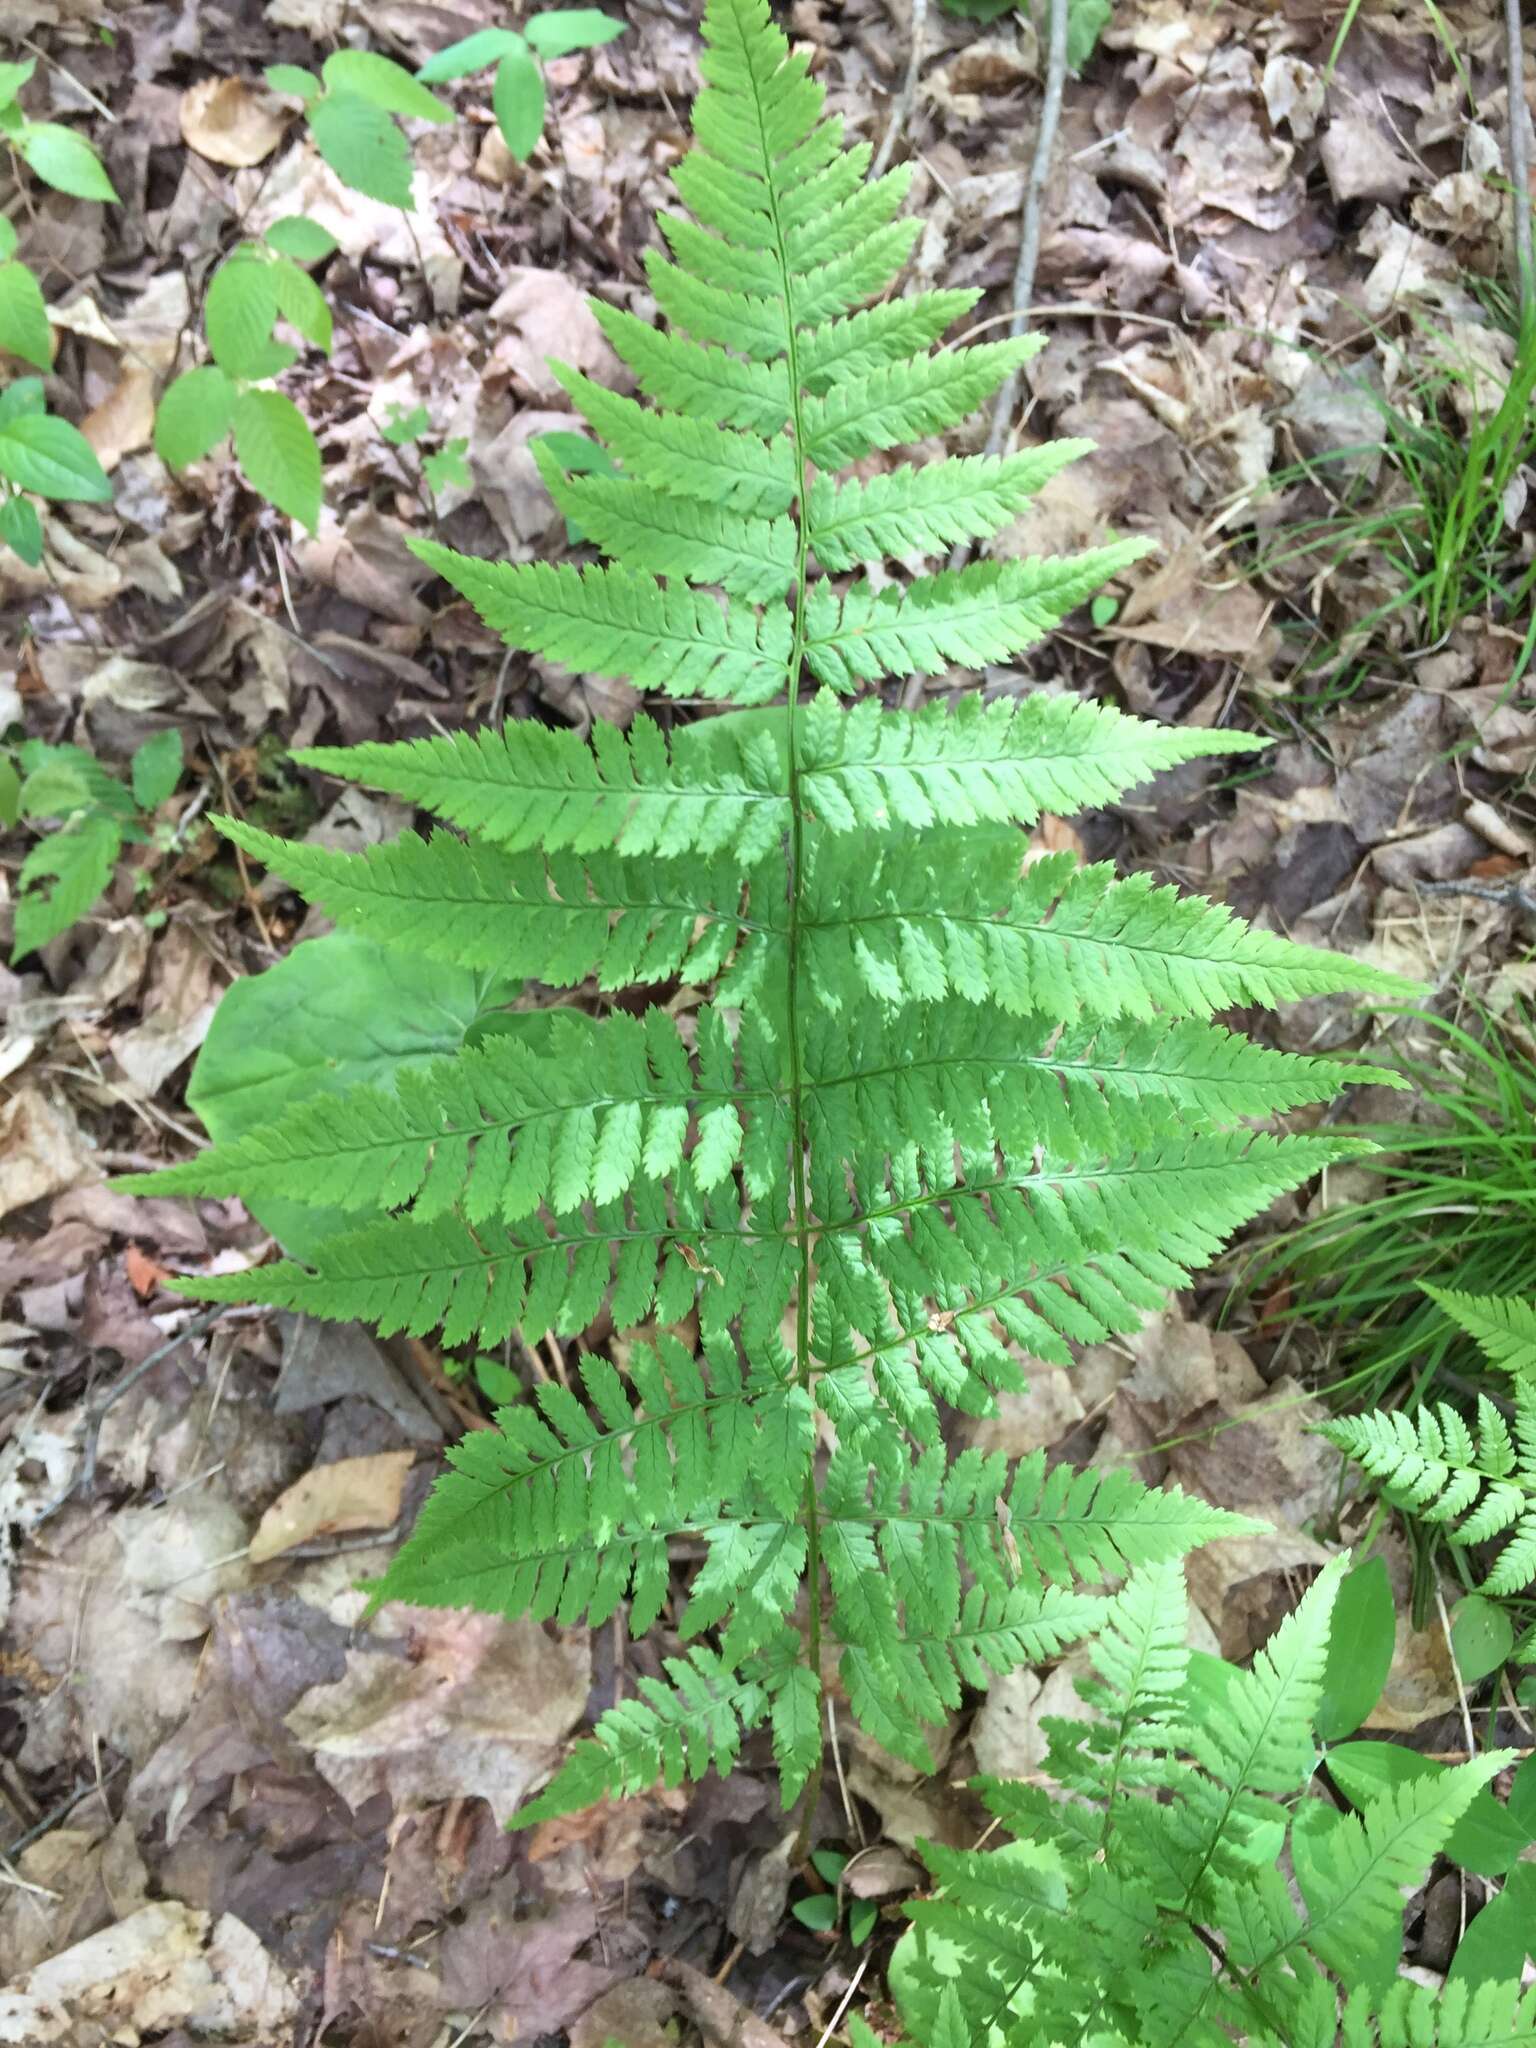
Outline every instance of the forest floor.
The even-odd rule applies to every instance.
[[[0,1966],[15,1983],[52,1957],[57,1996],[95,1981],[89,1936],[124,1923],[111,2038],[452,2045],[566,2034],[575,2048],[711,2043],[821,2042],[855,1976],[875,1999],[923,1838],[971,1846],[981,1829],[966,1778],[1038,1768],[1041,1714],[1073,1711],[1072,1666],[1013,1676],[953,1721],[941,1772],[926,1780],[845,1733],[820,1830],[882,1913],[863,1947],[801,1925],[788,1908],[823,1880],[795,1869],[767,1758],[684,1793],[655,1792],[513,1837],[503,1820],[653,1656],[614,1625],[593,1633],[391,1608],[361,1631],[361,1582],[391,1555],[451,1441],[485,1412],[431,1349],[248,1310],[208,1317],[161,1288],[165,1275],[248,1265],[266,1241],[238,1204],[127,1197],[105,1183],[201,1142],[184,1086],[222,991],[324,927],[233,859],[206,819],[220,809],[353,849],[410,823],[405,810],[284,765],[290,747],[451,731],[499,715],[627,721],[637,697],[511,656],[406,551],[428,526],[464,552],[522,560],[566,551],[528,442],[570,418],[544,358],[615,372],[584,294],[649,311],[643,264],[697,78],[697,8],[633,0],[620,41],[555,65],[547,138],[524,168],[502,146],[478,81],[449,89],[465,119],[419,136],[412,217],[341,189],[259,80],[363,35],[407,65],[501,13],[484,0],[288,0],[111,6],[7,0],[0,31],[41,52],[39,97],[94,136],[124,203],[104,208],[31,187],[8,206],[59,333],[49,402],[83,427],[115,480],[114,502],[52,511],[43,568],[0,554],[0,731],[79,743],[117,772],[147,736],[177,726],[189,766],[157,842],[137,848],[89,919],[0,977]],[[1514,345],[1489,282],[1512,274],[1500,170],[1508,106],[1499,8],[1367,0],[1329,66],[1345,8],[1117,0],[1099,50],[1066,91],[1030,316],[1048,344],[1028,370],[1024,435],[1086,435],[1097,444],[1001,541],[1005,554],[1064,551],[1128,529],[1156,539],[1113,612],[1075,619],[1027,673],[1162,721],[1251,725],[1277,744],[1239,776],[1202,760],[1073,829],[1048,818],[1037,836],[1208,892],[1298,938],[1359,952],[1526,1030],[1536,699],[1516,624],[1475,609],[1430,637],[1398,569],[1376,548],[1293,537],[1349,490],[1397,494],[1378,401],[1423,409],[1423,381],[1457,365],[1442,410],[1508,375]],[[1139,1470],[1274,1522],[1277,1536],[1203,1551],[1190,1574],[1209,1646],[1237,1658],[1261,1643],[1340,1535],[1338,1457],[1309,1430],[1329,1380],[1327,1345],[1232,1294],[1230,1265],[1131,1339],[1039,1371],[972,1440]],[[310,537],[246,491],[226,453],[173,477],[150,448],[153,397],[188,353],[207,274],[241,233],[301,207],[334,233],[335,349],[286,379],[325,452],[325,515]],[[1042,64],[1017,13],[981,27],[932,6],[918,90],[894,153],[915,160],[916,283],[982,287],[974,322],[1006,320]],[[879,139],[906,69],[910,5],[797,0],[788,19],[853,131]],[[1444,1632],[1405,1621],[1378,1726],[1449,1754],[1465,1724]],[[437,443],[467,442],[468,481],[426,494],[417,457],[382,429],[421,406]],[[1288,1011],[1278,1041],[1305,1050],[1364,1045],[1355,1013],[1321,1000]],[[1429,1894],[1413,1922],[1417,1968],[1444,1967],[1456,1902]],[[1501,508],[1511,555],[1536,547],[1522,473]],[[207,80],[234,80],[211,141]],[[15,832],[0,870],[12,887],[30,836]],[[1304,1201],[1350,1199],[1348,1174]]]

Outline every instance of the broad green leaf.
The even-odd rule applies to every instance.
[[[8,260],[15,254],[19,241],[17,230],[8,216],[0,215],[0,261]]]
[[[0,350],[19,357],[46,371],[51,367],[51,329],[41,288],[30,270],[19,261],[0,262]]]
[[[182,734],[178,728],[170,727],[146,739],[136,750],[131,760],[131,782],[135,800],[144,811],[152,811],[173,792],[182,774],[184,759]]]
[[[0,107],[7,106],[14,101],[33,75],[36,67],[36,58],[28,58],[21,61],[0,63]]]
[[[509,150],[518,161],[525,161],[531,156],[542,132],[546,108],[546,93],[542,71],[537,61],[527,50],[510,52],[502,59],[495,76],[492,98],[498,126]]]
[[[206,454],[229,434],[232,426],[236,389],[228,374],[214,363],[194,368],[176,379],[164,392],[157,409],[154,430],[155,450],[172,469],[182,469]]]
[[[1518,1982],[1536,1942],[1536,1864],[1524,1863],[1510,1871],[1498,1896],[1486,1903],[1461,1936],[1447,1976],[1447,1986]]]
[[[343,183],[365,195],[407,211],[412,205],[412,159],[409,144],[385,110],[358,95],[337,93],[316,100],[309,111],[311,132],[318,151]]]
[[[278,64],[266,68],[264,75],[269,86],[276,92],[285,96],[296,97],[307,103],[316,99],[323,90],[321,80],[312,72],[302,67],[289,64]]]
[[[264,238],[270,247],[297,262],[311,264],[320,262],[335,252],[339,245],[334,237],[318,223],[302,215],[289,215],[271,224],[264,232]]]
[[[512,29],[489,28],[474,33],[446,47],[429,58],[416,72],[417,79],[427,83],[444,82],[460,78],[491,65],[509,51],[524,46],[524,38]]]
[[[110,500],[113,488],[90,445],[76,427],[54,416],[29,412],[0,421],[0,475],[19,487],[52,500],[99,502]]]
[[[41,520],[34,506],[26,498],[10,495],[0,502],[0,538],[25,562],[34,567],[41,563],[44,540]]]
[[[1514,1645],[1514,1628],[1507,1610],[1496,1602],[1478,1595],[1469,1595],[1458,1603],[1451,1615],[1451,1642],[1462,1681],[1471,1687],[1502,1667],[1509,1657]]]
[[[833,1893],[819,1893],[793,1902],[790,1909],[793,1916],[800,1924],[814,1931],[828,1931],[836,1926],[838,1918],[838,1902]]]
[[[328,55],[322,67],[322,76],[329,93],[358,97],[389,113],[439,124],[453,120],[453,110],[401,66],[377,52],[343,49]]]
[[[215,363],[235,379],[249,381],[274,377],[298,359],[296,349],[273,338],[273,326],[279,310],[276,266],[248,244],[237,249],[215,272],[207,291],[204,308],[204,330]]]
[[[16,148],[33,171],[48,185],[73,197],[94,201],[117,202],[119,196],[92,145],[76,132],[56,123],[28,123],[15,137]]]
[[[311,430],[290,398],[273,391],[246,391],[237,395],[232,411],[237,460],[249,484],[272,504],[313,531],[318,528],[322,490],[322,466],[320,452]]]
[[[1337,1741],[1353,1733],[1366,1719],[1382,1693],[1393,1656],[1396,1620],[1390,1583],[1383,1560],[1374,1557],[1350,1572],[1340,1587],[1331,1622],[1323,1691],[1315,1717],[1316,1732],[1326,1741]]]
[[[20,872],[12,963],[63,933],[82,918],[102,894],[110,880],[122,841],[116,821],[102,813],[93,811],[67,827],[48,834],[30,850]]]
[[[17,824],[20,814],[20,777],[14,761],[8,753],[0,752],[0,824],[9,830]]]
[[[188,1101],[217,1144],[229,1143],[314,1095],[366,1085],[392,1087],[397,1075],[440,1055],[457,1051],[476,1022],[512,992],[497,988],[491,976],[426,961],[408,950],[391,951],[353,934],[338,932],[302,943],[266,972],[235,982],[218,1006],[188,1085]],[[260,1221],[293,1256],[306,1257],[324,1237],[356,1227],[357,1216],[285,1200],[264,1200],[250,1205]]]
[[[624,33],[626,25],[596,8],[547,10],[530,18],[523,28],[526,39],[543,61],[552,61],[577,50],[604,45]]]

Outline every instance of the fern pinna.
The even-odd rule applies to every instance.
[[[1109,1605],[1081,1692],[1095,1719],[1048,1720],[1046,1769],[1064,1799],[1033,1784],[985,1779],[977,1786],[994,1817],[1016,1838],[984,1853],[927,1848],[937,1891],[908,1909],[916,1924],[900,1942],[889,1975],[905,2018],[923,2048],[1233,2048],[1495,2048],[1536,2041],[1536,1991],[1521,1990],[1517,1938],[1510,1981],[1469,1977],[1439,1994],[1399,1977],[1405,1888],[1418,1885],[1480,1793],[1516,1753],[1496,1750],[1387,1788],[1350,1814],[1307,1792],[1319,1758],[1313,1724],[1322,1698],[1331,1618],[1347,1559],[1334,1559],[1246,1671],[1187,1648],[1188,1605],[1177,1561],[1138,1571]]]
[[[851,1710],[882,1743],[914,1760],[961,1688],[1083,1636],[1102,1611],[1082,1590],[1243,1525],[1175,1493],[943,1449],[940,1407],[983,1412],[997,1389],[1020,1386],[1019,1352],[1067,1363],[1070,1343],[1133,1327],[1244,1221],[1346,1147],[1336,1138],[1254,1135],[1246,1120],[1332,1094],[1345,1069],[1256,1047],[1207,1020],[1225,1007],[1386,984],[1343,957],[1303,949],[1171,890],[1054,855],[1028,863],[1021,826],[1111,798],[1167,765],[1256,744],[1238,734],[1169,729],[1045,693],[897,714],[859,685],[1008,659],[1143,552],[1125,540],[1084,555],[911,574],[917,557],[1002,528],[1076,446],[886,467],[886,450],[961,422],[1034,346],[933,347],[977,294],[950,290],[880,300],[913,243],[902,169],[875,181],[760,0],[710,0],[695,148],[674,173],[683,205],[648,273],[665,329],[601,304],[596,315],[645,399],[558,373],[620,473],[546,479],[553,499],[610,558],[606,566],[488,564],[422,541],[416,551],[517,648],[668,696],[738,707],[669,732],[647,717],[582,738],[533,726],[299,756],[415,801],[453,826],[351,857],[224,822],[233,841],[345,926],[391,945],[589,995],[535,1041],[508,1029],[379,1091],[343,1092],[157,1178],[157,1191],[288,1195],[359,1212],[313,1259],[201,1282],[191,1291],[480,1343],[652,1324],[616,1364],[598,1351],[460,1446],[379,1596],[597,1621],[628,1596],[638,1630],[671,1613],[684,1650],[600,1726],[529,1815],[733,1759],[747,1728],[769,1724],[789,1803],[819,1768],[827,1628]],[[677,1539],[704,1552],[679,1613],[668,1607]],[[640,986],[662,998],[638,1016],[590,995]]]

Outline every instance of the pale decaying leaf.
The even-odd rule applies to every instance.
[[[45,1095],[36,1087],[28,1085],[18,1090],[0,1109],[0,1217],[67,1188],[101,1177],[101,1170],[70,1108],[59,1098]]]
[[[71,2048],[86,2041],[139,2039],[185,2027],[200,2036],[237,2040],[252,2048],[281,2048],[297,2015],[298,1999],[285,1973],[246,1925],[229,1913],[216,1918],[175,1901],[151,1903],[31,1970],[0,1993],[0,2042],[19,2048]]]
[[[197,153],[213,162],[232,168],[253,166],[265,160],[281,140],[291,117],[277,97],[241,77],[201,79],[183,93],[179,109],[179,124],[183,138]]]
[[[398,1810],[454,1797],[483,1796],[503,1821],[555,1770],[566,1737],[582,1716],[590,1683],[590,1651],[585,1630],[567,1630],[555,1641],[526,1617],[514,1622],[462,1611],[385,1609],[380,1621],[409,1633],[349,1651],[345,1678],[308,1691],[286,1719],[290,1731],[315,1753],[316,1768],[355,1810],[377,1791],[389,1792]]]
[[[104,470],[110,474],[127,454],[149,446],[152,437],[155,408],[155,379],[151,370],[126,363],[115,387],[81,422],[81,431],[93,447]]]
[[[336,1461],[313,1468],[279,1496],[264,1513],[249,1546],[250,1562],[256,1566],[300,1545],[325,1536],[392,1527],[398,1518],[405,1482],[415,1455],[407,1449]]]

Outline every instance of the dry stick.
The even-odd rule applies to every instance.
[[[1536,314],[1536,266],[1533,261],[1529,157],[1530,123],[1525,95],[1521,13],[1521,0],[1505,0],[1510,174],[1513,191],[1514,223],[1522,329]]]
[[[885,131],[871,166],[871,178],[879,178],[888,167],[897,142],[903,132],[914,105],[926,35],[928,0],[911,0],[910,46],[907,72],[900,92],[892,107]]]

